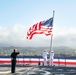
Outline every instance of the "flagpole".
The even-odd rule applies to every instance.
[[[52,50],[52,42],[53,36],[51,34],[51,38],[50,47],[50,54]],[[54,15],[55,11],[53,11],[53,20],[52,27],[54,23]],[[53,30],[53,27],[52,28]]]

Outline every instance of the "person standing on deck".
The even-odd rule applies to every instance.
[[[52,50],[50,54],[50,58],[49,61],[50,59],[50,64],[48,65],[53,66],[54,65],[53,61],[54,63],[53,59],[54,61],[54,52]]]
[[[48,52],[45,50],[42,54],[42,56],[44,60],[44,66],[48,65],[47,64],[47,56]]]
[[[13,49],[15,50],[11,53],[11,73],[15,73],[16,60],[17,55],[21,52],[17,51],[17,49]]]

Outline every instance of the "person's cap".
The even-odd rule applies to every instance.
[[[52,51],[51,51],[52,53],[54,52]]]
[[[14,51],[17,51],[17,49],[14,49]]]
[[[47,52],[47,50],[44,50],[44,52]]]

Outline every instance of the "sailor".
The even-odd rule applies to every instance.
[[[53,66],[54,65],[53,61],[54,63],[53,59],[54,61],[54,52],[52,50],[50,54],[50,58],[49,61],[50,59],[50,64],[48,65]]]
[[[11,54],[11,73],[15,73],[16,60],[16,58],[19,53],[20,52],[16,50],[18,49],[14,49],[14,50]]]
[[[47,55],[48,53],[46,49],[42,54],[42,56],[44,60],[44,66],[48,65],[47,64]]]

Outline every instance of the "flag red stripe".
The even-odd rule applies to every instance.
[[[36,34],[45,34],[46,36],[51,35],[53,34],[51,34],[52,30],[52,27],[49,31],[49,29],[41,30],[35,30],[29,33],[27,33],[27,37],[28,35],[29,39],[32,39],[33,35]]]

